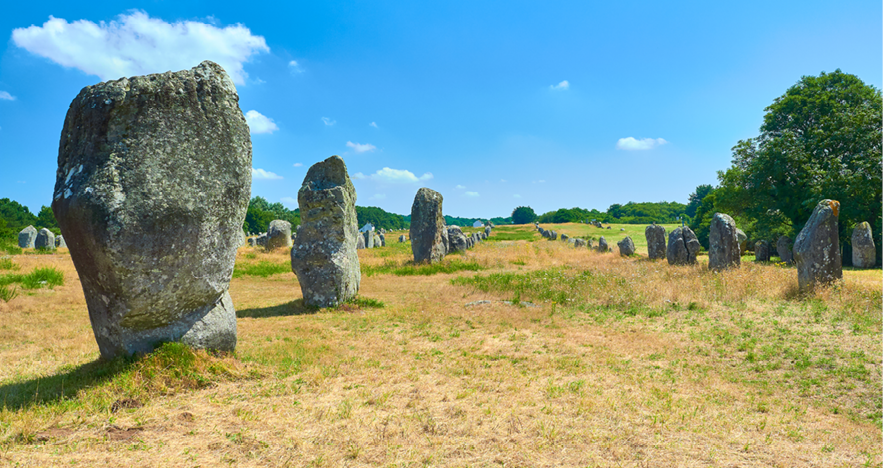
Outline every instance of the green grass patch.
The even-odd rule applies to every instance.
[[[427,276],[442,273],[454,273],[460,271],[479,271],[485,269],[475,261],[465,261],[458,259],[446,259],[441,262],[430,264],[416,264],[410,261],[403,264],[395,261],[386,261],[383,265],[377,266],[361,266],[362,274],[369,277],[379,274],[392,274],[398,276]]]
[[[23,253],[23,249],[19,247],[14,243],[7,241],[0,241],[0,252],[4,252],[10,255],[19,255]]]
[[[0,258],[0,270],[16,270],[20,269],[20,266],[13,262],[11,258]]]
[[[516,241],[520,240],[531,241],[531,242],[540,238],[535,232],[531,231],[498,232],[497,230],[493,230],[490,236],[484,240],[493,242],[502,241]]]
[[[8,286],[0,286],[0,301],[7,302],[11,301],[13,299],[18,296],[18,290],[16,287],[12,287]]]
[[[291,272],[291,266],[289,262],[279,263],[275,263],[264,260],[257,263],[239,264],[236,265],[232,276],[235,278],[245,276],[251,276],[268,277],[275,274]]]
[[[64,276],[62,272],[53,267],[46,267],[42,268],[37,268],[29,274],[12,274],[0,275],[0,286],[5,286],[17,283],[21,285],[23,289],[38,289],[44,287],[52,288],[56,286],[60,286],[64,284]]]

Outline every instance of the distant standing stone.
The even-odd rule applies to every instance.
[[[459,226],[447,226],[449,248],[448,253],[458,251],[462,252],[468,249],[468,243],[466,237]]]
[[[735,222],[729,215],[722,213],[715,213],[711,221],[709,231],[709,248],[708,255],[709,259],[708,266],[710,270],[720,271],[725,269],[739,267],[741,262],[741,252],[738,241]]]
[[[574,247],[577,248],[586,247],[586,241],[583,239],[579,238],[575,238],[574,241]]]
[[[548,239],[551,238],[551,234],[552,235],[551,231],[546,230],[542,230],[541,233],[541,234],[543,237]]]
[[[741,230],[737,228],[736,230],[737,236],[737,241],[739,244],[740,250],[740,254],[743,254],[747,252],[747,235]]]
[[[406,242],[406,236],[404,235],[400,235],[398,239],[399,244],[400,243],[402,243]]]
[[[310,167],[298,192],[298,202],[302,222],[291,253],[291,264],[300,284],[305,304],[320,307],[331,307],[355,298],[359,291],[361,276],[359,259],[356,251],[359,234],[355,206],[357,196],[355,189],[348,175],[345,163],[339,156],[332,156]]]
[[[356,245],[357,250],[364,249],[366,248],[365,241],[365,236],[360,234],[358,235],[357,236],[357,247]]]
[[[206,61],[189,70],[113,80],[84,88],[69,106],[61,136],[52,209],[66,239],[85,294],[93,331],[103,358],[151,351],[157,343],[177,341],[196,348],[233,351],[236,344],[236,314],[228,290],[251,189],[252,152],[248,126],[238,103],[239,96],[231,79],[219,65]]]
[[[629,256],[635,254],[635,245],[633,241],[630,236],[628,236],[617,243],[621,256]]]
[[[35,242],[35,248],[40,249],[53,250],[56,248],[55,241],[55,235],[50,230],[46,228],[42,228],[38,233]]]
[[[645,227],[645,235],[648,247],[648,258],[653,259],[661,259],[666,257],[666,251],[665,228],[662,226],[656,224]]]
[[[872,234],[871,225],[867,222],[862,222],[855,226],[852,236],[852,259],[854,268],[873,268],[876,264],[876,249]]]
[[[760,240],[755,243],[755,261],[769,262],[771,254],[770,251],[770,243],[766,240]]]
[[[594,247],[594,243],[593,239],[590,238],[586,240],[586,247],[590,250],[592,250]]]
[[[381,238],[379,234],[375,232],[374,237],[374,246],[375,248],[379,248],[383,246],[383,243]]]
[[[842,278],[842,260],[839,247],[838,219],[840,207],[840,202],[826,199],[821,201],[815,208],[810,218],[798,235],[794,244],[794,259],[797,266],[799,290],[806,291],[813,289],[816,285],[829,284]]]
[[[65,241],[63,235],[58,235],[60,236],[56,236],[56,247],[59,248],[67,248],[66,242]]]
[[[481,239],[482,240],[486,240],[488,236],[489,235],[485,232],[480,232],[479,235]]]
[[[249,246],[253,247],[256,246],[256,238],[254,237],[249,237],[247,240]]]
[[[281,220],[273,220],[269,225],[267,233],[267,250],[273,250],[277,248],[290,247],[292,246],[291,224],[287,221]]]
[[[686,265],[698,263],[696,258],[701,246],[698,239],[689,227],[683,226],[675,229],[670,233],[666,254],[667,260],[670,265]]]
[[[35,248],[35,243],[38,232],[35,227],[29,225],[21,231],[18,236],[18,244],[20,248]]]
[[[364,232],[363,236],[365,240],[365,248],[371,249],[370,248],[375,248],[374,242],[374,238],[373,231],[369,230]]]
[[[793,255],[792,248],[793,242],[789,237],[785,236],[781,236],[778,240],[776,244],[777,253],[780,258],[781,262],[789,264],[793,263]]]
[[[490,236],[492,230],[491,226],[487,226],[484,231],[486,236]]]
[[[598,248],[598,252],[603,253],[605,253],[609,251],[609,247],[605,237],[601,236],[599,240]]]
[[[415,196],[411,211],[410,239],[415,263],[433,263],[441,261],[445,257],[444,235],[446,231],[446,226],[443,214],[443,198],[441,194],[428,188],[420,188]]]
[[[385,233],[381,232],[379,236],[380,241],[380,245],[383,247],[387,246],[386,245],[385,237]]]
[[[553,230],[554,231],[550,231],[550,239],[553,240],[557,240],[558,236],[557,232]]]
[[[569,237],[566,235],[568,234],[562,233],[561,236],[560,235],[562,241],[564,241],[568,239]]]

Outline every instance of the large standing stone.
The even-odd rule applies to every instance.
[[[665,227],[656,224],[645,227],[645,235],[648,247],[648,258],[653,259],[661,259],[666,257],[666,250]]]
[[[410,238],[415,263],[427,262],[432,263],[440,261],[445,257],[444,235],[447,231],[442,208],[443,198],[441,194],[428,188],[420,188],[417,193],[413,202],[411,212]]]
[[[372,230],[368,230],[363,233],[363,236],[365,240],[365,248],[373,248],[375,247],[374,242],[374,234]]]
[[[63,235],[57,235],[55,241],[57,249],[58,248],[67,248],[66,242],[65,241]]]
[[[364,249],[366,248],[365,241],[365,236],[360,234],[358,235],[357,236],[357,247],[356,245],[357,250],[360,249]]]
[[[406,242],[406,236],[404,235],[400,235],[398,239],[399,244],[400,243],[402,243]]]
[[[794,247],[794,258],[797,266],[799,290],[804,291],[811,290],[817,285],[831,283],[842,278],[842,261],[839,246],[838,219],[840,206],[839,202],[825,199],[821,201],[815,208],[810,218],[795,240]]]
[[[741,251],[739,245],[736,229],[735,221],[729,215],[721,213],[715,213],[710,223],[709,234],[708,269],[717,271],[740,266],[741,260]]]
[[[793,262],[792,241],[789,237],[785,236],[781,236],[778,240],[776,244],[777,253],[780,258],[780,261],[790,265]]]
[[[669,236],[668,245],[666,253],[667,260],[670,265],[685,265],[698,263],[696,258],[701,246],[693,231],[688,227],[682,226],[673,230]]]
[[[291,229],[291,225],[288,221],[280,220],[274,220],[270,222],[267,234],[267,250],[273,250],[277,248],[289,248],[293,245]]]
[[[769,262],[771,255],[770,249],[771,250],[769,241],[765,240],[761,240],[755,243],[755,261],[764,262]]]
[[[308,171],[298,194],[298,201],[302,223],[299,228],[291,254],[292,269],[297,276],[301,287],[305,304],[320,307],[331,307],[355,298],[359,290],[361,277],[359,259],[356,251],[359,234],[355,207],[356,191],[348,175],[344,161],[338,156],[333,156],[312,166]]]
[[[633,241],[630,236],[628,236],[617,243],[621,256],[629,256],[634,254],[636,249],[635,250],[635,245]]]
[[[736,231],[737,237],[737,241],[739,244],[740,254],[744,254],[747,250],[748,245],[747,240],[747,236],[742,230],[737,228]]]
[[[876,264],[876,249],[872,234],[871,225],[867,222],[862,222],[855,226],[852,236],[852,259],[854,268],[873,268]]]
[[[35,243],[38,232],[35,227],[29,225],[21,231],[18,236],[18,244],[20,248],[35,248]]]
[[[36,249],[40,249],[53,250],[56,248],[55,239],[55,235],[50,230],[46,228],[42,228],[38,233],[34,244]]]
[[[468,247],[467,239],[459,226],[447,226],[448,241],[449,247],[448,252],[460,251],[461,252],[465,251]]]
[[[379,238],[381,247],[385,247],[386,245],[385,237],[385,233],[381,232],[379,235]]]
[[[70,105],[62,130],[52,209],[66,239],[84,291],[93,330],[103,358],[150,351],[158,343],[177,340],[193,347],[232,351],[236,344],[236,314],[228,292],[238,241],[237,231],[242,229],[251,187],[251,145],[248,126],[239,107],[237,91],[223,68],[207,60],[191,70],[119,79],[84,88]]]
[[[605,253],[609,251],[609,247],[605,237],[604,236],[600,236],[598,247],[598,252],[603,253]]]

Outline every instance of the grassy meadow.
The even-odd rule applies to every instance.
[[[881,375],[881,270],[844,271],[844,282],[804,297],[798,294],[795,268],[772,263],[758,264],[746,255],[741,268],[712,274],[704,264],[679,268],[647,259],[644,226],[614,225],[608,230],[580,224],[542,225],[570,236],[606,237],[610,245],[631,234],[641,257],[623,258],[616,253],[600,254],[541,238],[531,226],[497,226],[490,239],[437,265],[412,265],[410,247],[391,234],[386,248],[358,251],[363,272],[359,299],[330,310],[305,307],[287,252],[240,248],[230,290],[238,315],[238,346],[235,354],[217,354],[167,344],[147,357],[100,361],[80,283],[67,251],[38,255],[17,251],[0,261],[0,283],[17,292],[8,302],[0,297],[0,463],[11,466],[196,466],[293,467],[386,466],[390,467],[691,466],[879,466],[883,465]]]

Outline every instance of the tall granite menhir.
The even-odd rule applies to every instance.
[[[648,247],[648,257],[651,259],[661,259],[666,257],[666,251],[665,228],[662,226],[653,224],[645,228],[645,235]]]
[[[688,265],[697,263],[697,255],[701,246],[694,232],[688,227],[678,227],[671,232],[666,253],[667,261],[672,265]]]
[[[312,166],[307,173],[298,194],[301,222],[291,253],[291,266],[299,281],[305,303],[312,306],[331,307],[356,297],[359,291],[361,276],[357,248],[359,233],[355,208],[356,191],[348,175],[345,163],[339,156],[333,156]]]
[[[415,197],[411,211],[410,238],[415,263],[429,262],[434,263],[442,260],[446,253],[445,243],[444,239],[447,234],[442,205],[443,199],[442,194],[427,188],[420,188]]]
[[[236,317],[228,288],[250,193],[252,156],[249,129],[238,104],[238,94],[231,80],[221,66],[207,61],[190,70],[120,79],[85,87],[70,105],[62,130],[52,208],[67,244],[83,287],[93,330],[103,358],[151,351],[157,343],[177,340],[196,348],[232,350],[236,347]]]
[[[727,214],[719,213],[715,213],[710,223],[708,261],[708,266],[710,270],[718,271],[733,268],[739,267],[741,262],[741,250],[737,234],[737,230],[734,219]]]
[[[800,291],[810,291],[818,285],[829,284],[842,278],[842,260],[839,247],[838,219],[840,207],[839,201],[825,199],[818,203],[809,219],[795,240],[793,250],[798,276],[798,283]]]

